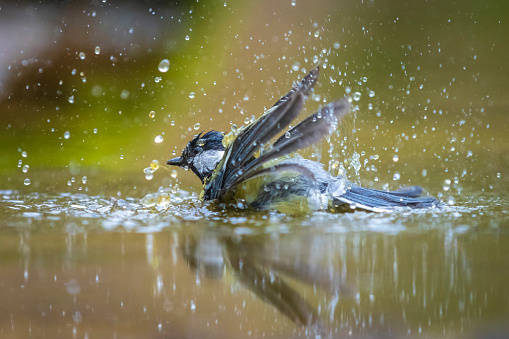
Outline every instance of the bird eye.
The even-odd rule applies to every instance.
[[[201,147],[197,147],[193,149],[193,151],[194,155],[198,155],[196,154],[201,153],[203,149]]]

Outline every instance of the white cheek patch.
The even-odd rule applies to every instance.
[[[206,173],[211,171],[215,168],[217,164],[221,159],[223,157],[224,151],[214,150],[210,150],[202,153],[198,155],[194,158],[193,164],[196,169],[201,173]]]

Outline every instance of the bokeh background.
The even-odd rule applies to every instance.
[[[248,1],[97,1],[0,2],[0,338],[46,337],[205,338],[370,337],[495,338],[508,336],[509,208],[508,63],[509,1],[270,0]],[[300,218],[271,212],[223,211],[201,204],[185,193],[198,194],[202,186],[191,172],[160,169],[147,178],[144,171],[154,159],[161,164],[178,154],[194,134],[211,129],[226,131],[260,115],[315,65],[321,65],[321,76],[300,120],[331,101],[350,94],[356,107],[330,138],[300,154],[322,162],[331,171],[343,170],[352,181],[372,188],[391,189],[418,184],[445,203],[440,209],[375,214],[362,212],[339,214],[316,212]],[[160,204],[142,204],[144,195],[160,191],[176,193]]]
[[[2,4],[0,12],[0,97],[1,131],[0,178],[3,188],[32,192],[74,192],[141,197],[146,193],[178,184],[183,190],[200,191],[199,181],[190,173],[179,171],[176,180],[166,171],[155,172],[153,180],[146,180],[143,170],[154,159],[162,163],[177,154],[195,134],[211,129],[229,131],[232,124],[239,126],[252,116],[257,117],[315,65],[323,66],[320,81],[302,117],[311,113],[325,103],[347,94],[354,95],[358,107],[330,142],[302,153],[330,165],[332,160],[340,162],[351,179],[368,187],[393,188],[410,184],[422,184],[431,194],[452,202],[471,192],[506,192],[509,181],[504,173],[509,164],[507,128],[508,86],[507,56],[509,52],[507,11],[509,7],[505,1],[417,2],[393,1],[198,1],[167,2],[107,1],[46,3],[30,2]],[[162,72],[157,67],[165,58],[170,66]]]

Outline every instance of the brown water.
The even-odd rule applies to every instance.
[[[507,2],[415,3],[368,1],[286,1],[185,3],[174,7],[135,5],[114,9],[108,1],[90,5],[1,7],[0,108],[0,338],[139,338],[350,337],[509,338],[509,191],[508,83]],[[299,218],[271,212],[222,211],[196,200],[201,188],[193,173],[157,171],[149,181],[143,171],[154,158],[161,163],[177,154],[194,134],[211,129],[226,131],[261,113],[317,63],[322,66],[321,77],[302,117],[346,93],[354,97],[355,110],[328,141],[300,154],[334,168],[338,163],[351,180],[369,188],[390,189],[417,184],[444,203],[441,209],[376,214],[362,212],[335,214],[316,212]],[[165,192],[170,199],[150,204],[144,196]],[[171,61],[167,73],[157,70],[162,58]]]

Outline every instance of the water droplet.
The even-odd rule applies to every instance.
[[[189,98],[193,99],[194,97],[195,99],[195,92],[190,92],[189,94]]]
[[[122,90],[120,95],[121,99],[125,100],[129,98],[130,92],[126,89],[124,89]]]
[[[24,181],[24,185],[28,186],[29,185],[31,184],[31,180],[28,178],[27,177]]]
[[[450,188],[451,180],[449,179],[445,179],[447,180],[444,180],[443,190],[446,191],[448,191]]]
[[[70,137],[70,132],[69,131],[65,131],[64,134],[64,139],[69,139]]]
[[[400,179],[400,175],[397,171],[395,174],[394,172],[393,179],[395,181],[396,181]]]
[[[398,155],[394,155],[393,157],[393,161],[396,162],[398,162],[399,158]]]
[[[186,35],[185,38],[186,41],[189,41],[190,39],[189,35]]]
[[[154,141],[155,143],[159,143],[163,142],[164,139],[163,138],[161,135],[159,135],[155,137]]]
[[[88,178],[85,176],[82,177],[82,182],[83,184],[87,184]]]
[[[292,7],[296,6],[296,0],[291,0],[291,6],[294,6]]]
[[[427,170],[425,169],[423,169],[421,175],[423,176],[421,177],[426,177],[427,175]]]
[[[72,104],[74,103],[74,96],[72,95],[68,98],[68,102]]]
[[[158,160],[152,160],[152,162],[150,164],[150,168],[154,171],[156,171],[159,167],[160,165]]]
[[[335,42],[333,45],[334,49],[339,49],[340,47],[340,43],[339,42]]]
[[[25,158],[27,157],[27,152],[26,151],[22,151],[21,156]]]
[[[175,184],[172,188],[172,193],[178,193],[179,189],[179,185],[177,184]]]
[[[295,62],[292,66],[292,70],[295,71],[299,71],[300,67],[300,63],[299,62]]]
[[[285,131],[285,138],[289,138],[288,139],[291,137],[291,134],[288,130],[286,133]]]
[[[100,47],[98,46],[96,46],[94,50],[94,53],[97,55],[101,54],[100,53]]]
[[[170,61],[168,59],[165,59],[161,60],[158,66],[158,70],[163,73],[167,72],[169,69],[170,65]]]
[[[27,173],[29,168],[29,165],[24,165],[22,169],[23,174],[24,173]]]
[[[84,52],[80,52],[79,54],[79,58],[82,60],[83,60],[87,57],[86,56]]]
[[[153,119],[154,117],[155,119],[155,111],[150,111],[149,113],[149,117]]]
[[[369,90],[369,97],[374,97],[375,96],[375,92],[371,90],[370,92]]]
[[[179,173],[175,170],[172,170],[171,175],[172,178],[176,179],[178,174]]]
[[[153,178],[153,169],[150,167],[148,167],[144,169],[145,176],[146,180],[152,180]]]
[[[196,123],[193,127],[194,130],[196,130],[200,129],[200,125],[201,127],[200,123]]]
[[[314,34],[315,37],[319,37],[320,33],[319,31],[316,31]]]
[[[157,83],[158,83],[163,79],[160,77],[155,77],[154,81]]]
[[[355,101],[359,101],[361,97],[361,93],[359,92],[354,92],[352,96],[353,100]]]

